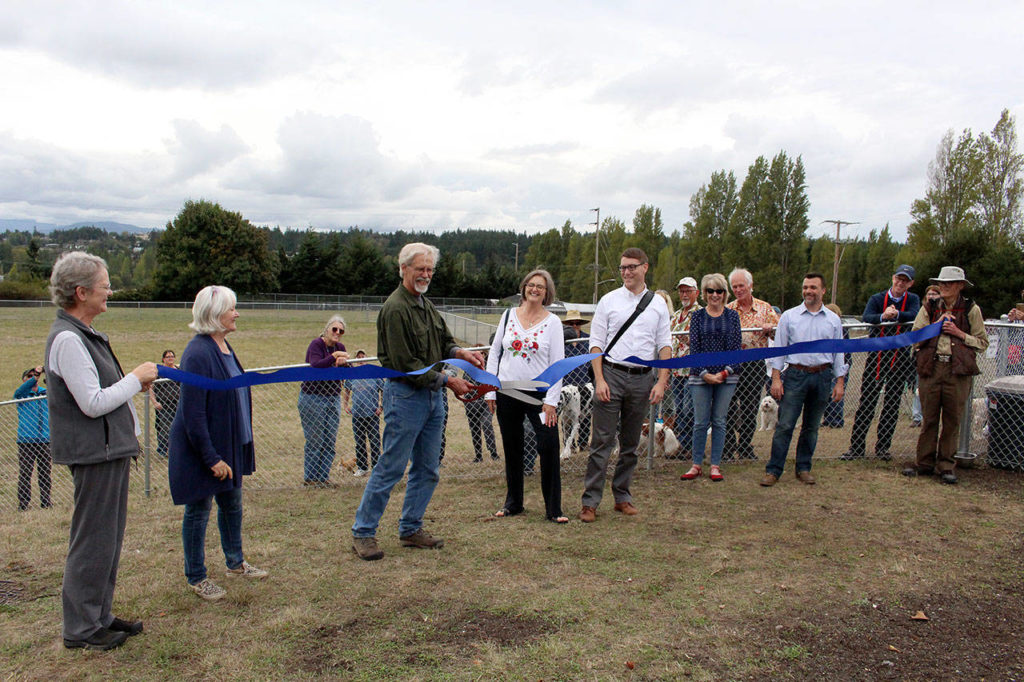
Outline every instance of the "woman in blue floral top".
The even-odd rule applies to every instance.
[[[507,493],[504,506],[494,515],[501,518],[523,513],[524,447],[524,418],[529,419],[536,435],[537,449],[541,467],[541,484],[548,520],[558,523],[567,523],[568,519],[562,514],[557,411],[562,382],[557,382],[544,392],[538,391],[535,395],[544,405],[531,405],[503,394],[488,393],[485,398],[492,412],[496,411],[505,454]],[[488,356],[487,370],[502,380],[531,380],[553,363],[565,357],[561,320],[544,308],[555,299],[555,286],[550,274],[544,270],[533,270],[520,283],[521,304],[506,312],[502,317]]]
[[[704,367],[692,367],[687,381],[693,395],[694,417],[693,444],[692,449],[693,465],[680,479],[691,480],[701,476],[709,423],[712,429],[710,479],[716,482],[723,480],[720,464],[724,447],[728,408],[738,380],[740,366],[717,365]],[[738,312],[724,307],[730,295],[725,277],[718,272],[702,277],[701,288],[707,307],[693,313],[690,323],[690,354],[736,351],[741,348],[741,325]]]

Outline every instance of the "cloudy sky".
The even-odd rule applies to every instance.
[[[158,228],[172,218],[186,198],[213,200],[259,224],[325,228],[359,226],[384,229],[516,228],[534,231],[560,226],[567,218],[584,230],[596,207],[627,222],[643,202],[660,207],[669,233],[687,221],[689,197],[719,169],[733,170],[740,182],[757,155],[802,155],[807,171],[813,234],[827,218],[861,222],[849,232],[856,237],[889,223],[896,238],[904,238],[911,202],[925,191],[928,164],[946,129],[990,131],[1005,107],[1020,120],[1024,105],[1024,4],[1017,2],[677,2],[273,2],[5,1],[0,10],[0,216],[59,223],[105,219]]]

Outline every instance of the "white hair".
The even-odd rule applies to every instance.
[[[326,339],[328,333],[331,327],[336,323],[340,323],[341,326],[344,330],[347,326],[343,318],[340,315],[336,314],[330,317],[325,326],[321,334],[321,338]]]
[[[235,293],[228,287],[216,285],[210,285],[200,290],[196,296],[192,309],[193,322],[187,325],[197,333],[208,335],[226,330],[219,320],[223,314],[235,307],[237,300]]]
[[[80,251],[66,253],[60,256],[54,265],[51,276],[49,289],[53,303],[64,310],[74,307],[76,301],[75,294],[77,287],[92,288],[97,284],[96,280],[100,271],[107,268],[106,262],[100,257]]]
[[[402,274],[402,267],[410,265],[417,255],[424,255],[433,259],[434,267],[436,267],[440,258],[440,252],[437,247],[423,243],[417,242],[405,244],[401,250],[398,257],[399,271],[400,277]]]
[[[752,275],[748,269],[742,268],[734,268],[730,273],[728,277],[729,285],[731,289],[731,281],[734,275],[739,274],[743,276],[746,282],[748,287],[752,287],[753,283]]]

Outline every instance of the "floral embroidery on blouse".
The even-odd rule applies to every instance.
[[[546,325],[539,328],[534,331],[525,331],[519,328],[517,323],[510,328],[509,333],[511,339],[506,350],[511,353],[513,357],[520,357],[531,364],[538,351],[539,347],[538,341],[544,333]]]

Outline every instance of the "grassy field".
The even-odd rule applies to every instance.
[[[502,521],[490,517],[504,496],[503,478],[455,479],[445,471],[427,515],[427,529],[447,539],[446,548],[433,552],[400,549],[395,532],[403,487],[398,487],[380,528],[385,560],[366,564],[352,555],[349,531],[360,494],[358,486],[313,492],[299,487],[247,489],[244,537],[247,558],[272,574],[259,584],[218,581],[230,591],[226,600],[209,605],[187,591],[182,573],[181,514],[161,488],[149,499],[133,493],[114,612],[145,620],[146,632],[110,654],[67,651],[60,644],[60,586],[71,510],[0,512],[0,680],[101,679],[500,679],[531,680],[1024,679],[1024,569],[1024,479],[1017,474],[982,468],[963,472],[959,487],[899,477],[897,462],[816,462],[817,486],[796,483],[790,470],[775,488],[760,488],[761,464],[730,465],[724,483],[678,481],[683,464],[659,462],[653,471],[639,471],[633,493],[642,514],[631,519],[611,511],[610,493],[595,524],[559,526],[545,522],[537,477],[527,479],[527,514]],[[325,313],[244,312],[232,342],[248,367],[301,361],[308,341],[321,329]],[[97,321],[127,368],[187,342],[188,311],[112,310]],[[38,357],[54,311],[0,308],[0,348],[5,384],[12,392],[18,375]],[[348,348],[373,347],[372,321],[348,314]],[[582,476],[563,473],[563,506],[571,516],[578,508]],[[215,580],[224,566],[214,523],[207,537],[207,564]],[[847,432],[823,430],[818,452],[834,457]],[[929,620],[911,619],[920,610]]]

